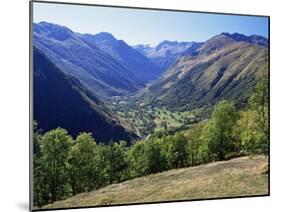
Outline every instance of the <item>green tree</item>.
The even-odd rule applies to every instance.
[[[41,158],[39,154],[37,154],[33,156],[33,197],[34,205],[39,206],[39,207],[50,202],[51,198],[49,193],[50,189],[50,187],[48,183],[48,179],[46,176],[45,169],[44,171],[43,164]]]
[[[141,142],[138,142],[129,148],[127,158],[129,165],[130,176],[131,178],[143,176],[147,174],[148,174],[146,162],[145,153],[145,142],[143,141],[139,141]]]
[[[201,135],[199,139],[201,143],[198,150],[198,156],[199,164],[206,163],[212,160],[213,160],[213,159],[210,152],[209,147],[208,140],[204,138],[205,134]],[[204,128],[205,129],[206,125]]]
[[[238,120],[234,130],[235,138],[236,136],[238,143],[237,141],[239,151],[244,151],[247,153],[259,154],[262,153],[267,153],[268,149],[267,138],[265,134],[261,129],[259,123],[260,118],[258,112],[254,110],[248,110],[240,113],[240,119]]]
[[[200,158],[199,151],[201,146],[203,145],[202,140],[201,138],[200,138],[203,131],[204,127],[206,124],[203,122],[193,126],[188,132],[187,136],[188,140],[187,150],[189,157],[189,164],[193,166],[199,164],[201,160]]]
[[[40,206],[44,205],[45,204],[49,201],[49,198],[46,185],[44,182],[44,177],[43,179],[44,173],[41,163],[41,155],[42,157],[40,146],[42,136],[38,130],[37,127],[37,122],[34,122],[33,125],[33,200],[35,205]]]
[[[92,133],[82,133],[77,136],[75,141],[75,145],[71,149],[69,156],[69,171],[72,190],[74,195],[81,192],[93,190],[99,186],[100,176],[100,171],[99,169],[101,165],[99,160],[97,146],[91,134]]]
[[[178,133],[174,136],[171,136],[169,142],[169,148],[167,154],[167,160],[170,168],[177,168],[184,167],[188,165],[188,155],[186,150],[187,148],[187,140],[186,136],[182,133]]]
[[[147,169],[147,173],[149,174],[152,173],[156,173],[164,170],[166,166],[166,162],[164,156],[161,151],[161,144],[159,140],[155,139],[156,140],[150,140],[145,143],[145,151],[144,151]]]
[[[127,145],[125,141],[120,141],[119,144],[115,142],[111,142],[107,145],[101,145],[101,160],[104,168],[103,169],[103,177],[107,180],[105,180],[107,184],[109,184],[122,181],[127,179],[128,177],[128,166],[129,166],[126,159],[126,145]]]
[[[268,144],[269,132],[269,109],[268,111],[269,97],[268,78],[269,77],[265,76],[264,77],[260,79],[256,86],[255,91],[251,97],[250,100],[250,107],[251,109],[256,111],[257,112],[257,116],[256,118],[257,124],[260,130],[263,134],[263,138],[264,138],[263,142]]]
[[[63,198],[68,196],[70,192],[69,183],[69,179],[67,165],[68,167],[67,161],[70,149],[73,142],[72,138],[68,135],[67,131],[61,128],[58,128],[45,133],[42,137],[41,142],[41,152],[42,156],[40,158],[40,170],[43,174],[42,181],[45,185],[45,192],[44,196],[48,197],[52,202]]]
[[[237,119],[237,113],[235,108],[232,102],[226,101],[220,101],[215,107],[210,120],[204,130],[205,131],[203,137],[205,141],[208,145],[209,154],[211,159],[222,160],[226,159],[226,155],[231,152],[234,151],[235,147],[233,136],[233,129]]]
[[[130,170],[130,176],[131,178],[143,176],[153,173],[156,173],[165,170],[167,166],[166,163],[165,154],[162,150],[162,143],[160,139],[153,138],[146,141],[142,141],[135,144],[129,149],[128,154],[128,159]]]

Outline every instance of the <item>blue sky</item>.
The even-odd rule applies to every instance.
[[[117,39],[121,39],[131,45],[142,44],[157,44],[163,40],[192,41],[204,41],[222,32],[238,32],[246,35],[257,34],[267,37],[268,33],[268,18],[262,17],[226,15],[179,12],[147,10],[116,8],[60,4],[43,3],[35,2],[33,12],[34,22],[46,21],[66,26],[76,32],[96,34],[103,31],[112,33]]]

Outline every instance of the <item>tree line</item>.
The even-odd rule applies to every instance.
[[[35,206],[40,206],[60,200],[79,193],[94,190],[110,184],[120,182],[137,177],[172,169],[193,166],[213,161],[226,160],[235,157],[252,154],[268,154],[269,121],[268,112],[268,81],[264,79],[257,84],[254,94],[250,97],[249,106],[242,111],[237,111],[233,103],[225,100],[218,103],[214,108],[210,119],[194,125],[191,129],[170,135],[165,131],[159,131],[152,134],[148,140],[138,142],[132,146],[128,147],[125,141],[113,142],[106,144],[97,144],[91,133],[81,133],[74,139],[69,135],[65,129],[59,128],[50,131],[43,134],[37,128],[36,122],[34,125],[33,172],[33,180],[34,202]]]

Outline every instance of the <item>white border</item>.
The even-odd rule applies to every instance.
[[[1,1],[1,8],[0,19],[1,23],[0,44],[1,71],[0,84],[1,99],[0,106],[0,138],[1,144],[0,151],[0,198],[1,202],[0,207],[0,211],[11,211],[15,212],[28,210],[28,197],[29,193],[28,184],[29,173],[28,171],[29,103],[28,97],[29,93],[29,74],[28,66],[29,62],[28,43],[29,38],[28,33],[29,29],[28,20],[29,15],[28,8],[29,2],[26,0]],[[275,0],[257,0],[253,1],[237,0],[136,0],[94,0],[90,1],[82,0],[67,0],[70,2],[119,5],[128,6],[161,8],[218,12],[255,14],[271,16],[271,197],[222,200],[146,205],[70,210],[67,211],[118,211],[122,212],[141,211],[145,210],[150,211],[158,210],[197,211],[226,211],[230,212],[245,211],[276,211],[280,206],[280,178],[281,180],[280,158],[281,142],[279,138],[280,112],[281,107],[280,92],[281,77],[280,58],[281,43],[280,12],[279,2]]]

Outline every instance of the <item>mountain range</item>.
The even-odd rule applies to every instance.
[[[256,39],[250,39],[246,36],[237,36],[237,34],[222,33],[208,40],[190,55],[184,56],[177,60],[175,64],[169,69],[165,73],[159,80],[145,89],[140,98],[145,103],[157,106],[173,108],[192,109],[202,107],[210,106],[223,99],[233,100],[237,106],[241,107],[246,104],[248,99],[254,88],[256,83],[259,78],[268,74],[268,50],[266,42],[260,42]],[[241,40],[244,37],[247,39]]]
[[[205,42],[190,42],[164,41],[155,46],[144,44],[133,46],[128,45],[125,41],[116,39],[113,35],[107,32],[102,32],[94,35],[77,33],[64,26],[45,22],[33,24],[34,66],[34,117],[43,132],[60,126],[68,130],[70,134],[74,136],[81,132],[91,132],[98,142],[107,142],[111,140],[125,140],[132,143],[140,137],[132,125],[121,118],[109,109],[113,97],[121,96],[127,99],[133,99],[137,106],[145,104],[157,107],[165,107],[174,110],[188,110],[205,107],[210,107],[219,101],[225,99],[233,100],[238,107],[242,107],[246,105],[258,79],[268,74],[268,39],[258,35],[247,36],[239,33],[222,33],[211,38]],[[128,105],[132,102],[128,100]]]
[[[33,29],[33,45],[40,50],[55,64],[65,73],[73,76],[79,80],[83,85],[100,98],[104,98],[126,94],[136,91],[144,85],[138,81],[134,74],[116,60],[109,54],[101,50],[97,47],[93,45],[89,45],[82,39],[80,34],[78,34],[63,26],[44,22],[40,22],[39,24],[34,24]]]
[[[133,73],[136,77],[141,83],[145,84],[158,78],[161,74],[164,69],[153,63],[148,58],[137,51],[122,40],[118,40],[111,34],[106,32],[102,32],[95,35],[85,34],[81,35],[82,40],[84,40],[90,46],[98,47],[101,50],[109,54],[121,64]]]
[[[192,54],[194,51],[202,45],[202,43],[196,42],[183,42],[171,41],[165,40],[154,47],[151,45],[144,45],[142,44],[134,46],[135,49],[150,59],[156,64],[166,70],[167,69],[173,65],[178,58],[184,55]]]
[[[231,34],[226,32],[222,33],[222,35],[224,35],[233,39],[234,40],[239,42],[240,41],[248,42],[249,43],[258,45],[266,47],[268,47],[269,43],[268,44],[268,39],[262,36],[258,35],[253,35],[247,36],[242,34],[236,33]]]

